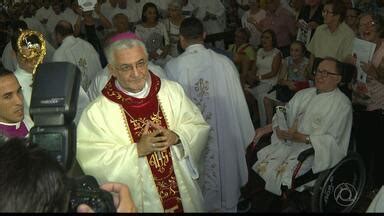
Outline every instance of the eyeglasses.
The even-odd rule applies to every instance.
[[[376,23],[374,21],[370,21],[366,23],[359,24],[359,27],[371,27],[375,25]]]
[[[322,14],[325,15],[330,14],[334,14],[334,12],[332,11],[326,10],[322,10]]]
[[[326,70],[322,70],[318,69],[315,71],[315,75],[320,76],[320,75],[324,77],[328,77],[329,75],[333,75],[337,76],[341,75],[341,74],[330,72]]]
[[[148,63],[148,61],[143,59],[133,64],[123,64],[118,66],[114,66],[115,69],[119,71],[126,72],[124,73],[129,73],[134,71],[134,66],[137,70],[141,71],[145,69]]]

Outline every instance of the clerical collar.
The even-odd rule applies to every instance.
[[[15,126],[16,129],[19,129],[21,122],[13,123],[8,123],[0,122],[0,125],[11,126]]]
[[[198,49],[205,48],[203,44],[198,43],[198,44],[189,45],[186,49],[186,51],[188,51]]]
[[[329,93],[334,91],[338,88],[331,90],[332,91],[321,92],[317,89],[316,88],[316,93],[317,95],[325,93]]]
[[[116,87],[125,94],[132,97],[141,99],[147,97],[150,91],[150,86],[149,88],[151,82],[149,78],[149,81],[145,82],[144,88],[140,92],[134,93],[130,92],[126,90],[122,87],[121,86],[117,80],[116,78],[115,83]]]
[[[16,67],[15,73],[18,73],[23,75],[24,76],[32,77],[33,75],[33,74],[28,72],[19,66],[19,64],[17,64]]]

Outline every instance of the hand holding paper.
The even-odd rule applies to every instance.
[[[363,63],[367,63],[371,61],[376,47],[376,44],[371,42],[356,38],[355,39],[353,45],[353,56],[356,56],[356,60],[357,76],[357,80],[361,82],[366,83],[367,75],[363,68]]]

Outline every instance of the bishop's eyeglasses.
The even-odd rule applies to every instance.
[[[136,68],[136,70],[141,71],[145,69],[149,61],[142,59],[137,62],[133,64],[127,64],[115,65],[114,68],[119,71],[126,73],[130,73],[134,71],[134,68]]]

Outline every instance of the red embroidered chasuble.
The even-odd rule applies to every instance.
[[[102,91],[102,94],[110,100],[121,105],[125,111],[126,123],[127,121],[131,137],[136,144],[139,141],[143,132],[147,119],[165,128],[168,128],[157,95],[160,89],[161,83],[160,79],[150,72],[152,82],[149,94],[146,98],[140,99],[129,96],[118,89],[115,84],[115,79],[113,76],[108,82]],[[150,166],[154,181],[157,188],[160,199],[166,212],[174,212],[179,213],[183,212],[183,208],[177,182],[173,167],[173,163],[169,147],[166,151],[157,153],[155,152],[146,156],[148,164]],[[154,130],[151,127],[150,130]]]

